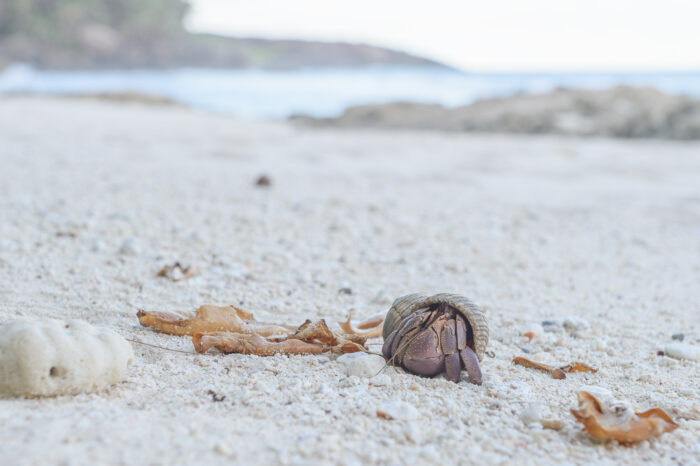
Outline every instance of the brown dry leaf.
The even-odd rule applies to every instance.
[[[258,334],[264,336],[289,333],[295,329],[291,327],[260,322],[255,321],[250,313],[232,306],[225,306],[203,305],[193,314],[184,315],[172,312],[152,312],[138,311],[137,316],[142,325],[153,328],[161,332],[180,336],[187,335],[193,335],[196,333],[224,331],[247,334]]]
[[[329,346],[333,346],[338,344],[338,339],[334,333],[329,329],[324,319],[322,319],[314,323],[307,321],[299,327],[299,330],[295,333],[289,336],[288,338],[311,342],[317,342]]]
[[[176,281],[185,280],[190,278],[194,276],[197,272],[197,268],[195,266],[191,266],[183,267],[179,262],[175,262],[175,263],[171,265],[165,266],[157,272],[157,276],[162,277],[166,277],[172,281]]]
[[[564,427],[564,423],[562,421],[554,419],[543,419],[539,421],[543,428],[547,429],[556,430],[556,431],[560,430]]]
[[[367,350],[364,345],[366,338],[356,335],[341,335],[331,332],[325,321],[322,319],[316,322],[305,321],[296,332],[285,336],[270,335],[266,338],[260,334],[249,334],[233,333],[224,331],[196,333],[193,337],[193,343],[197,352],[203,353],[214,347],[223,352],[232,353],[253,354],[261,356],[269,356],[280,353],[285,354],[317,354],[329,351],[337,353],[347,353]]]
[[[574,372],[589,372],[596,373],[598,370],[584,363],[580,362],[573,362],[565,366],[560,366],[562,367],[558,368],[567,373]]]
[[[525,367],[532,368],[544,371],[549,373],[556,379],[565,379],[566,375],[562,369],[552,366],[545,364],[532,361],[523,357],[516,357],[511,361],[514,363]]]
[[[381,410],[377,410],[376,413],[377,416],[383,419],[388,420],[394,420],[394,417],[387,413]]]
[[[374,338],[382,336],[383,327],[385,316],[384,314],[374,316],[358,324],[357,328],[353,327],[351,319],[354,312],[350,311],[346,321],[338,323],[338,324],[346,335],[359,335],[365,338]]]
[[[570,410],[575,418],[584,425],[587,432],[594,437],[607,440],[612,439],[624,444],[630,444],[662,435],[663,433],[675,430],[678,426],[663,409],[656,408],[640,413],[634,413],[629,404],[616,400],[608,400],[602,401],[592,394],[581,390],[578,394],[579,408]]]
[[[308,343],[300,340],[292,339],[277,342],[275,341],[270,341],[258,334],[244,334],[225,332],[209,332],[207,333],[196,333],[193,337],[193,342],[195,349],[198,353],[205,353],[211,348],[215,348],[225,353],[232,353],[249,354],[263,356],[270,356],[281,353],[284,354],[319,354],[329,350],[321,344]]]

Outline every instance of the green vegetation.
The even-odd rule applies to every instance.
[[[297,41],[272,41],[256,39],[236,39],[205,35],[191,35],[184,29],[182,24],[190,6],[182,0],[0,0],[0,67],[13,62],[26,62],[44,68],[153,68],[187,66],[228,67],[295,68],[309,66],[352,66],[374,64],[390,64],[438,66],[434,62],[402,53],[371,46]]]

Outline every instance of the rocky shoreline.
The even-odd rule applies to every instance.
[[[338,118],[316,118],[305,116],[296,116],[291,118],[294,122],[313,126],[440,130],[438,131],[530,134],[550,134],[571,136],[629,138],[651,138],[685,140],[700,140],[700,101],[689,97],[666,94],[655,89],[621,86],[605,90],[578,90],[561,88],[545,94],[523,94],[510,97],[481,100],[469,105],[453,108],[447,108],[439,104],[396,103],[357,106],[349,108]]]

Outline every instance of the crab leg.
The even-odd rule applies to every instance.
[[[448,379],[456,383],[460,381],[461,364],[458,347],[458,341],[455,326],[455,321],[452,317],[444,321],[444,325],[441,331],[440,338],[440,343],[441,349],[445,357],[445,369]]]
[[[472,348],[466,347],[459,352],[463,364],[465,368],[469,375],[470,382],[477,385],[482,385],[482,375],[478,359]]]

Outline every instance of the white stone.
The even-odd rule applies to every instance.
[[[419,418],[419,412],[414,406],[406,402],[395,400],[390,400],[380,403],[377,407],[377,414],[392,420],[413,420]]]
[[[539,403],[528,403],[524,409],[520,412],[519,417],[524,424],[529,425],[535,423],[539,423],[541,419],[542,407]]]
[[[337,360],[341,365],[347,375],[368,378],[376,376],[385,367],[386,362],[382,356],[360,352],[343,354]]]
[[[583,319],[579,317],[575,316],[565,316],[562,320],[562,324],[566,329],[570,331],[575,330],[582,330],[588,328],[588,323]]]
[[[665,355],[678,359],[685,359],[689,360],[700,361],[700,347],[685,343],[680,343],[670,343],[665,345],[664,350]]]
[[[141,248],[138,239],[133,237],[130,237],[125,239],[120,247],[119,252],[125,255],[137,255],[141,252]]]
[[[390,376],[382,373],[371,378],[371,384],[375,386],[387,386],[391,384],[392,380]]]
[[[78,320],[63,321],[51,319],[37,320],[19,319],[0,324],[0,392],[22,396],[48,396],[98,391],[124,379],[127,367],[133,360],[133,349],[126,340],[111,330],[96,328],[86,322]]]

